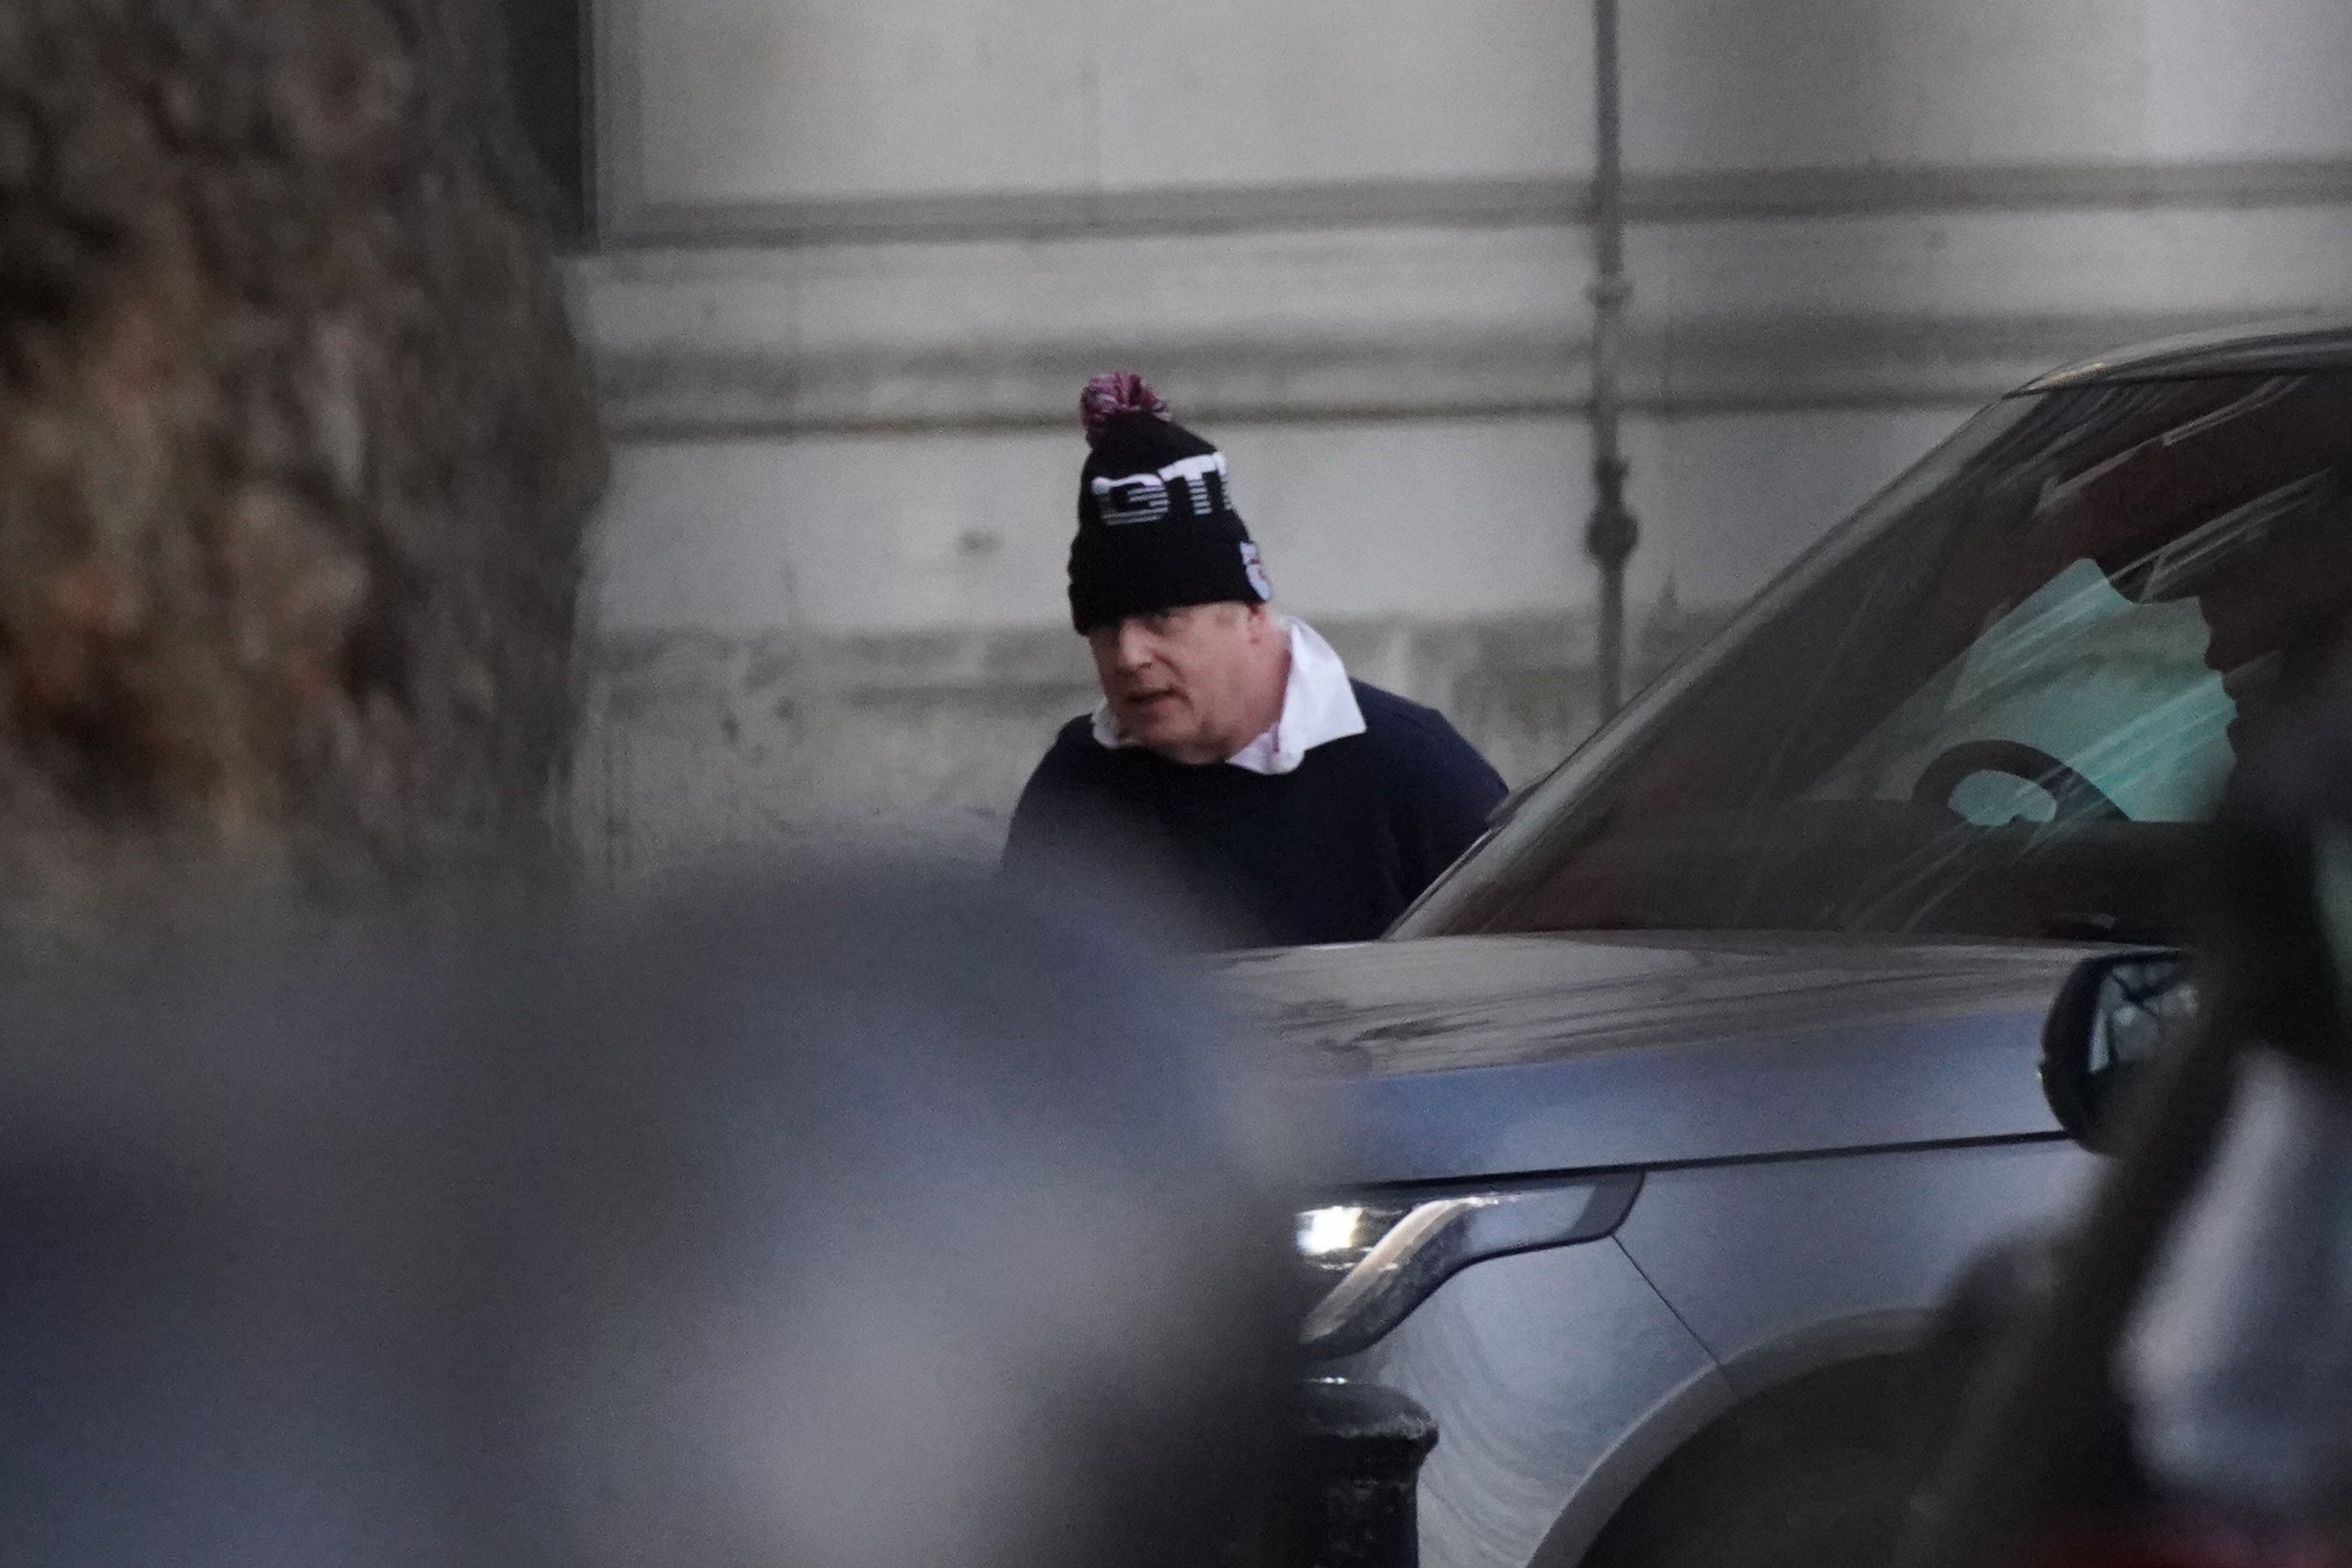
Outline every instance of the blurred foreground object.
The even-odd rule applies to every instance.
[[[107,921],[179,881],[372,885],[452,863],[502,866],[545,853],[547,796],[569,741],[572,627],[581,527],[604,479],[593,394],[548,254],[541,183],[512,124],[488,9],[458,0],[13,0],[0,10],[0,909],[13,924]]]
[[[2217,1130],[2200,1180],[2175,1218],[2120,1349],[2117,1369],[2143,1460],[2159,1483],[2196,1506],[2285,1536],[2315,1531],[2352,1545],[2352,1029],[2346,1010],[2352,994],[2352,643],[2339,631],[2293,723],[2252,753],[2233,786],[2232,923],[2224,951],[2236,1011],[2216,1024],[2235,1028],[2237,1047],[2227,1116]]]
[[[2123,1347],[2118,1369],[2132,1405],[2139,1452],[2159,1482],[2223,1514],[2294,1527],[2340,1511],[2352,1433],[2352,1107],[2339,1089],[2273,1050],[2247,1052],[2239,1071],[2234,1110],[2201,1187],[2180,1217]]]
[[[1286,1210],[1272,1152],[1285,1142],[1236,1067],[1235,1030],[1100,923],[980,889],[859,879],[795,891],[691,896],[583,930],[546,919],[334,944],[260,937],[201,948],[160,980],[16,973],[7,987],[14,1048],[0,1058],[0,1561],[72,1568],[147,1562],[192,1568],[524,1567],[775,1568],[1201,1568],[1246,1525],[1288,1359]]]
[[[2352,1561],[2352,1035],[2346,1014],[2352,969],[2352,649],[2340,625],[2291,647],[2280,689],[2290,697],[2251,740],[2221,812],[2216,909],[2207,944],[2211,982],[2200,1028],[2157,1072],[2121,1128],[2115,1167],[2019,1323],[1986,1357],[1942,1477],[1927,1493],[1900,1563],[1910,1568],[2075,1562],[2184,1564],[2337,1564]]]

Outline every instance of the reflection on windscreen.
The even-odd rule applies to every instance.
[[[1931,764],[1969,742],[2011,742],[2068,766],[2123,818],[2142,822],[2196,822],[2208,813],[2232,761],[2226,732],[2237,711],[2220,674],[2206,664],[2210,633],[2193,600],[2135,605],[2091,561],[2083,558],[2064,568],[2021,604],[1999,616],[1981,637],[1880,722],[1806,795],[1813,800],[1911,800],[1922,791],[1976,827],[2056,820],[2063,797],[2052,765],[2022,772],[1981,765],[1946,781],[1930,774]]]
[[[2185,932],[2180,873],[2287,646],[2352,607],[2352,523],[2343,468],[2352,454],[2352,377],[2312,375],[2178,382],[2064,392],[1989,414],[1902,501],[1856,523],[1806,586],[1746,622],[1732,655],[1626,741],[1518,862],[1487,868],[1500,892],[1485,929],[1764,929],[2179,939]]]

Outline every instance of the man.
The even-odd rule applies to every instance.
[[[1276,611],[1258,551],[1233,504],[1223,454],[1172,420],[1166,404],[1139,376],[1120,373],[1090,380],[1080,403],[1091,451],[1084,467],[1068,581],[1075,627],[1088,639],[1105,700],[1095,714],[1066,725],[1030,780],[1015,810],[1004,855],[1008,869],[1024,872],[1083,858],[1170,880],[1226,941],[1271,945],[1374,938],[1478,835],[1506,788],[1493,769],[1438,713],[1349,678],[1332,647],[1304,623]]]

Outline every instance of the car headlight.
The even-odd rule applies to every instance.
[[[1367,1203],[1315,1208],[1299,1214],[1296,1246],[1302,1260],[1309,1268],[1329,1276],[1332,1285],[1352,1269],[1392,1227],[1420,1205],[1408,1203]]]
[[[1384,1335],[1440,1285],[1470,1264],[1506,1255],[1601,1238],[1620,1225],[1641,1186],[1639,1172],[1445,1195],[1376,1196],[1305,1210],[1297,1215],[1297,1247],[1318,1296],[1301,1325],[1300,1342],[1311,1360],[1331,1359],[1356,1353]]]

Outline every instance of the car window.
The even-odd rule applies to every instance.
[[[1538,789],[1516,822],[1459,871],[1446,896],[1462,930],[1721,929],[2179,939],[2195,902],[2183,879],[2219,791],[2289,648],[2352,611],[2352,377],[2305,374],[2077,388],[2006,405],[1923,471],[1927,477],[1859,520],[1738,626],[1670,699],[1648,705],[1570,768],[1574,790]]]
[[[1926,795],[1976,827],[2056,820],[2062,803],[2052,767],[2035,768],[2036,757],[2070,770],[2130,821],[2195,821],[2206,816],[2233,760],[2227,735],[2237,707],[2207,659],[2210,634],[2193,601],[2135,604],[2088,558],[2077,558],[2017,605],[1997,615],[1983,635],[1875,727],[1807,793],[1807,799],[1910,801]],[[1933,764],[1970,746],[1982,765],[1933,773]]]

